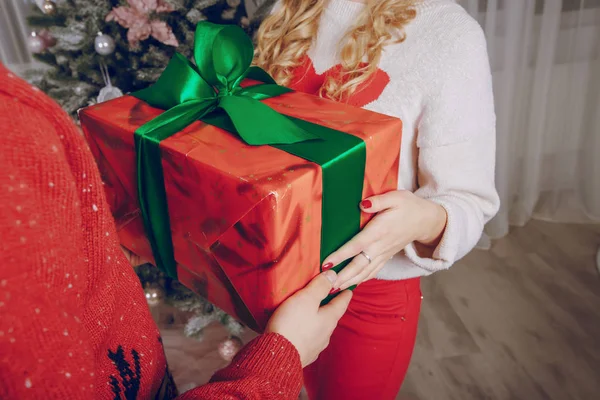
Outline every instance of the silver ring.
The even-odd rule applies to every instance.
[[[372,259],[369,255],[363,251],[362,250],[360,254],[365,257],[368,261],[369,265],[372,261]]]

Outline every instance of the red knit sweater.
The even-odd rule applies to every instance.
[[[68,116],[46,96],[16,77],[0,65],[0,398],[5,399],[140,399],[171,398],[176,395],[168,371],[159,332],[150,315],[140,283],[120,250],[114,224],[105,200],[100,177],[86,143]],[[281,336],[271,334],[258,338],[240,352],[229,367],[215,374],[209,384],[192,390],[179,397],[183,399],[296,399],[301,387],[301,367],[298,353],[292,345]]]

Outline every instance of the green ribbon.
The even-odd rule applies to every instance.
[[[158,80],[153,86],[131,94],[153,106],[167,111],[138,128],[135,133],[135,145],[137,157],[138,191],[141,212],[147,236],[151,245],[157,266],[173,278],[177,277],[159,143],[197,120],[216,126],[238,135],[248,145],[270,145],[322,166],[323,180],[321,251],[321,261],[355,235],[360,230],[360,212],[358,205],[362,197],[366,150],[364,142],[355,136],[278,113],[259,101],[292,91],[276,84],[270,76],[260,68],[251,66],[254,51],[251,40],[239,27],[201,22],[196,27],[194,54],[196,66],[179,54],[175,54]],[[242,88],[240,83],[247,78],[262,82],[258,85]]]

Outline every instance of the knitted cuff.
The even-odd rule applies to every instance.
[[[275,385],[282,393],[290,395],[281,398],[292,398],[300,393],[302,382],[302,367],[299,353],[292,343],[288,341],[285,337],[276,333],[268,333],[259,336],[246,345],[233,359],[231,365],[244,370],[254,373],[261,376],[268,376],[270,384]]]

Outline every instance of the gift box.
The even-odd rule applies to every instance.
[[[162,268],[170,275],[255,330],[262,331],[275,308],[319,273],[323,259],[357,233],[370,216],[359,212],[360,199],[397,189],[401,120],[277,86],[264,71],[251,66],[252,44],[236,27],[199,23],[196,34],[195,66],[181,56],[175,56],[158,81],[149,89],[80,110],[81,125],[98,164],[122,245]]]

